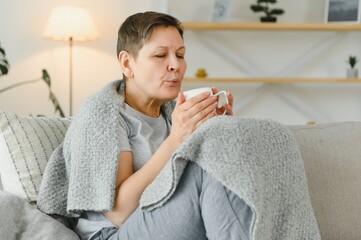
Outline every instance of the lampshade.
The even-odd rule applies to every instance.
[[[53,9],[50,15],[50,17],[43,33],[43,37],[47,39],[54,40],[66,41],[71,38],[75,41],[86,41],[95,40],[98,35],[95,25],[92,19],[88,10],[84,8],[72,6],[60,6]]]

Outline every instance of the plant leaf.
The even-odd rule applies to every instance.
[[[265,11],[265,8],[263,6],[257,5],[251,5],[250,8],[255,12],[260,12]]]
[[[7,59],[6,58],[5,51],[0,45],[0,76],[2,75],[6,75],[8,73],[9,69],[9,63]]]
[[[50,88],[51,84],[51,79],[47,71],[45,70],[47,69],[42,69],[42,79],[45,81],[49,88]]]
[[[273,4],[277,2],[277,0],[259,0],[256,2],[261,3],[269,3]]]
[[[353,55],[350,55],[348,59],[348,62],[351,68],[354,68],[356,64],[358,61],[358,60],[357,56]]]
[[[2,65],[1,61],[0,63],[0,76],[5,75],[8,73],[8,68],[4,65]]]
[[[284,10],[280,9],[272,9],[270,12],[271,15],[282,15],[284,12]]]
[[[59,112],[57,113],[59,113],[60,117],[65,117],[65,115],[56,97],[54,93],[49,89],[49,98],[52,102],[55,108],[55,113]]]

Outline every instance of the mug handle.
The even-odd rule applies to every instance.
[[[217,108],[221,108],[222,107],[224,103],[228,104],[228,99],[226,93],[226,91],[220,91],[215,94],[214,95],[214,96],[218,96],[218,103]],[[226,114],[226,110],[225,110],[222,115],[225,115]]]

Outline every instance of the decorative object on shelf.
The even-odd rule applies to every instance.
[[[347,78],[357,78],[358,76],[358,70],[359,69],[355,68],[355,66],[358,61],[357,57],[353,55],[350,55],[347,61],[347,64],[348,62],[350,68],[347,69]]]
[[[307,121],[306,125],[312,126],[310,125],[314,125],[317,123],[315,121],[309,120],[311,121]]]
[[[336,23],[343,22],[348,22],[359,23],[360,19],[360,14],[361,0],[328,0],[326,1],[325,22],[331,23],[334,22]]]
[[[230,20],[232,5],[233,0],[214,0],[214,2],[212,14],[212,22],[226,22]]]
[[[263,12],[267,15],[265,16],[260,17],[260,21],[263,22],[275,22],[277,21],[277,17],[274,15],[282,15],[284,12],[284,10],[279,8],[275,8],[271,9],[269,4],[273,4],[277,3],[277,0],[257,0],[257,4],[253,4],[249,7],[255,12]]]
[[[38,81],[42,80],[47,84],[49,91],[49,98],[52,102],[54,106],[55,110],[55,113],[59,113],[60,117],[65,117],[64,113],[55,95],[51,90],[51,79],[48,73],[45,69],[42,69],[42,77],[36,79],[24,81],[14,84],[4,88],[0,89],[0,94],[11,89],[22,85],[34,83]],[[5,49],[0,46],[0,76],[8,74],[9,66],[10,66],[7,59],[6,60]]]
[[[203,68],[199,68],[196,73],[195,76],[198,78],[206,78],[207,77],[207,73],[205,69]]]
[[[97,30],[90,14],[88,10],[84,8],[71,6],[60,6],[53,9],[51,13],[47,24],[43,34],[44,38],[57,41],[69,41],[69,116],[72,116],[73,82],[73,62],[72,51],[73,41],[88,41],[95,40],[98,36]]]

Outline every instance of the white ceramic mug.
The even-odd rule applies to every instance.
[[[217,107],[220,108],[222,107],[224,103],[228,104],[228,99],[226,93],[226,91],[220,91],[215,94],[213,94],[212,89],[211,87],[204,87],[202,88],[198,88],[190,90],[183,92],[184,95],[186,99],[187,100],[193,97],[202,93],[206,92],[210,93],[210,96],[218,96],[218,103]],[[223,115],[227,112],[225,111],[224,110]]]

